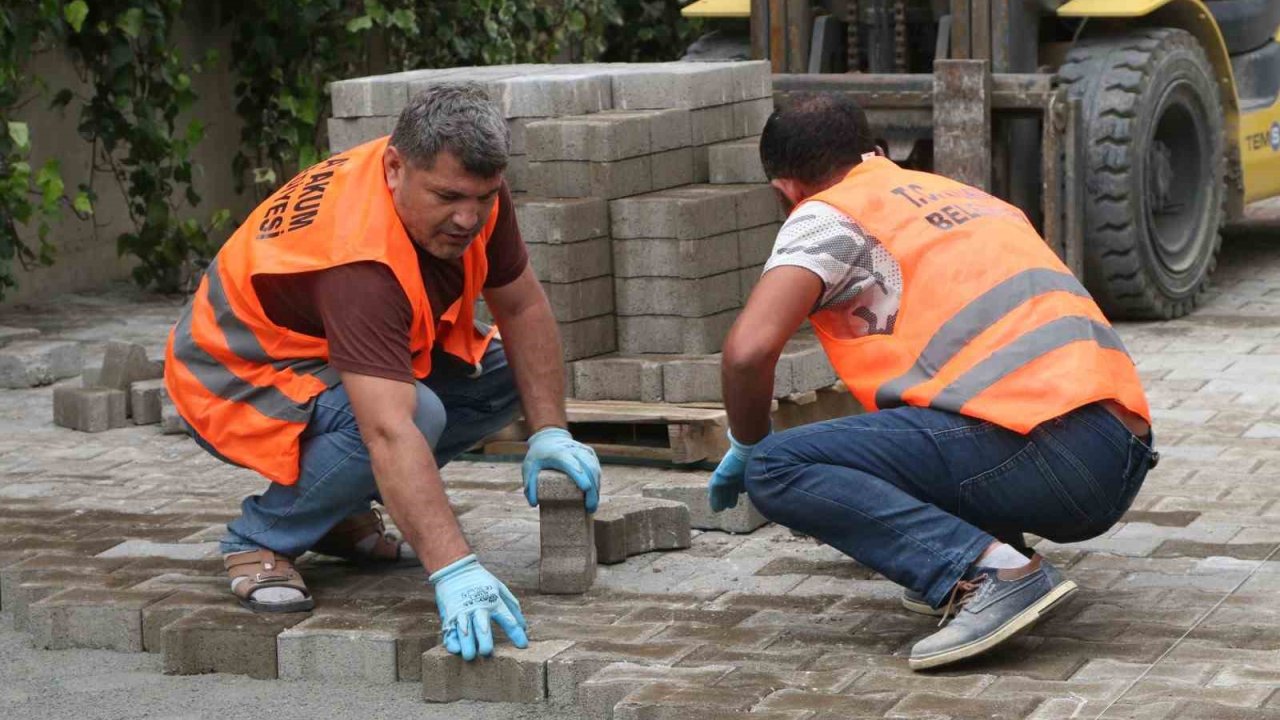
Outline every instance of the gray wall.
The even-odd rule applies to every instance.
[[[219,53],[219,63],[192,79],[199,98],[192,113],[206,124],[206,136],[192,155],[202,168],[194,183],[203,200],[194,216],[206,219],[218,208],[230,208],[233,220],[244,217],[254,204],[250,192],[236,195],[229,163],[239,145],[240,120],[234,109],[234,76],[228,71],[230,27],[222,27],[212,11],[197,9],[188,13],[175,32],[175,40],[187,60],[201,57],[210,47]],[[116,256],[116,236],[132,228],[122,194],[109,174],[97,173],[93,183],[99,197],[93,222],[80,221],[68,212],[68,218],[52,227],[50,237],[58,249],[54,266],[27,271],[14,267],[19,287],[10,291],[0,308],[46,299],[62,293],[99,288],[129,276],[131,260]],[[84,97],[89,91],[61,49],[38,56],[33,62],[32,72],[47,81],[51,95],[26,105],[15,118],[31,125],[33,169],[52,157],[58,159],[70,194],[89,176],[90,145],[75,132],[80,101],[74,101],[63,114],[47,110],[49,97],[61,87],[70,87]],[[33,246],[36,241],[35,227],[19,229]]]

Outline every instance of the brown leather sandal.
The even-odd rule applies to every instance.
[[[224,555],[224,566],[233,582],[237,577],[247,578],[234,586],[233,591],[241,605],[255,612],[279,613],[300,612],[313,610],[315,603],[301,576],[288,558],[276,554],[269,550],[261,549]],[[301,599],[285,602],[263,602],[252,599],[255,591],[275,587],[296,589],[304,595]]]
[[[381,513],[376,508],[347,517],[335,526],[312,548],[312,552],[338,557],[354,562],[392,563],[404,560],[416,559],[406,543],[393,533],[387,532]],[[377,539],[369,550],[361,549],[357,544],[375,534]]]

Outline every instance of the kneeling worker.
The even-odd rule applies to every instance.
[[[1093,299],[1038,235],[1019,210],[978,190],[936,175],[904,170],[877,152],[863,113],[853,102],[834,96],[806,96],[770,116],[759,146],[766,175],[791,211],[762,276],[724,345],[722,376],[732,447],[708,483],[713,510],[735,506],[743,489],[767,518],[815,537],[903,586],[907,609],[953,618],[943,629],[914,644],[909,662],[915,670],[939,666],[983,653],[1030,626],[1069,596],[1077,587],[1041,556],[1021,550],[1024,531],[1061,543],[1093,538],[1113,526],[1130,505],[1154,461],[1148,405],[1133,360]],[[776,358],[807,315],[838,375],[869,412],[770,434],[770,394]]]
[[[308,549],[361,562],[419,560],[435,589],[445,647],[467,659],[493,653],[492,618],[520,648],[527,642],[520,606],[507,587],[475,559],[448,502],[438,469],[473,444],[507,424],[522,404],[527,423],[534,429],[524,467],[526,496],[536,505],[539,469],[564,470],[584,491],[589,512],[597,503],[600,466],[593,451],[566,432],[560,336],[547,299],[531,270],[503,175],[508,159],[508,131],[501,114],[478,86],[435,86],[409,101],[392,134],[330,158],[301,173],[260,205],[220,250],[168,340],[165,386],[198,443],[220,459],[255,470],[271,482],[264,493],[246,498],[221,543],[233,593],[255,612],[291,612],[311,609],[314,600],[291,561]],[[483,295],[503,334],[474,322],[474,304]],[[383,501],[408,543],[387,534],[371,500]]]

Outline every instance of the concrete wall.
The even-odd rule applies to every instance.
[[[220,54],[217,65],[192,79],[199,98],[192,113],[206,124],[206,136],[192,155],[202,169],[194,182],[203,199],[194,216],[205,218],[221,207],[231,209],[233,219],[244,217],[254,204],[249,192],[236,195],[230,165],[239,144],[240,120],[234,109],[234,76],[228,71],[230,27],[222,24],[213,9],[197,8],[189,10],[173,36],[185,59],[200,58],[210,47]],[[50,236],[58,250],[54,266],[27,271],[14,267],[19,287],[9,292],[0,308],[45,299],[67,292],[98,288],[128,276],[133,263],[116,253],[116,236],[132,228],[121,191],[108,173],[97,173],[92,181],[99,198],[93,222],[80,221],[68,212],[68,218],[53,227]],[[80,102],[74,100],[64,113],[47,110],[48,100],[61,87],[69,87],[85,98],[91,89],[78,78],[74,68],[63,52],[55,49],[34,59],[32,70],[50,86],[50,95],[27,105],[15,118],[31,125],[33,169],[52,157],[59,160],[69,194],[89,176],[91,146],[76,131]],[[37,238],[34,227],[20,230],[33,246]]]

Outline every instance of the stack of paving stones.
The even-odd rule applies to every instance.
[[[0,326],[0,388],[17,389],[49,385],[60,380],[81,374],[83,367],[82,351],[78,342],[70,341],[45,341],[38,339],[40,334],[37,329]]]
[[[81,386],[64,385],[55,388],[53,394],[53,416],[55,425],[85,432],[98,432],[127,426],[130,418],[138,425],[161,423],[165,418],[162,361],[150,361],[143,346],[132,343],[112,341],[107,343],[101,367],[84,372]]]

